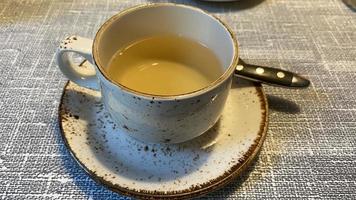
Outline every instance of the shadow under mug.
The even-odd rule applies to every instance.
[[[76,36],[71,36],[62,41],[56,55],[58,65],[64,75],[74,82],[81,86],[100,91],[103,104],[121,131],[141,141],[156,143],[178,143],[186,141],[203,134],[217,122],[221,114],[229,92],[235,68],[238,61],[238,48],[236,39],[228,27],[215,17],[197,8],[184,5],[168,3],[158,3],[133,7],[116,14],[104,23],[98,31],[93,41],[89,39]],[[201,89],[184,94],[171,96],[147,94],[128,88],[111,79],[106,69],[111,58],[117,50],[140,39],[161,34],[174,34],[188,38],[203,44],[213,51],[220,61],[224,70],[217,80]],[[89,69],[78,66],[68,54],[70,51],[79,54],[92,64]]]

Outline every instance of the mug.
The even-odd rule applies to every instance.
[[[62,41],[56,53],[56,58],[59,68],[66,77],[80,86],[100,91],[102,103],[122,132],[141,141],[155,143],[180,143],[199,136],[211,128],[218,120],[224,107],[230,89],[235,67],[238,61],[238,47],[236,38],[229,28],[217,18],[200,9],[191,6],[169,3],[156,3],[130,8],[113,16],[104,23],[97,32],[93,41],[79,36],[71,36]],[[147,94],[127,87],[111,79],[106,69],[111,58],[119,49],[140,39],[162,34],[174,34],[191,39],[205,45],[216,54],[221,63],[224,70],[216,80],[199,90],[179,95],[161,95]],[[93,65],[88,69],[78,66],[69,55],[69,52],[79,54]]]

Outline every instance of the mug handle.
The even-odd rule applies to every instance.
[[[70,80],[83,87],[96,90],[100,89],[92,57],[92,48],[93,40],[77,36],[70,36],[63,40],[57,50],[56,54],[56,58],[57,64],[64,75]],[[83,62],[79,64],[75,63],[73,57],[69,56],[70,52],[78,54],[84,58]]]

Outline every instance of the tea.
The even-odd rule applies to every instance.
[[[200,43],[187,38],[171,35],[158,36],[146,38],[135,42],[129,45],[125,48],[119,49],[116,54],[112,57],[107,70],[110,78],[126,87],[139,92],[156,95],[177,95],[192,92],[203,88],[216,80],[223,73],[223,69],[219,60],[212,50]]]

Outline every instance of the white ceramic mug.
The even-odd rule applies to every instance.
[[[217,122],[221,114],[230,89],[235,67],[238,61],[238,48],[236,38],[228,28],[218,19],[202,10],[190,6],[168,3],[159,3],[134,7],[117,14],[105,22],[98,31],[93,41],[89,39],[76,36],[71,36],[62,41],[57,51],[57,63],[63,73],[72,81],[81,86],[101,91],[102,101],[106,109],[122,131],[139,140],[156,143],[177,143],[189,140],[200,135],[205,132]],[[126,45],[143,38],[160,34],[174,34],[189,38],[205,45],[216,54],[224,69],[218,79],[200,90],[180,95],[168,96],[146,94],[126,87],[111,79],[106,69],[109,61],[116,51]],[[73,52],[79,54],[88,60],[92,65],[90,70],[77,66],[67,52]]]

